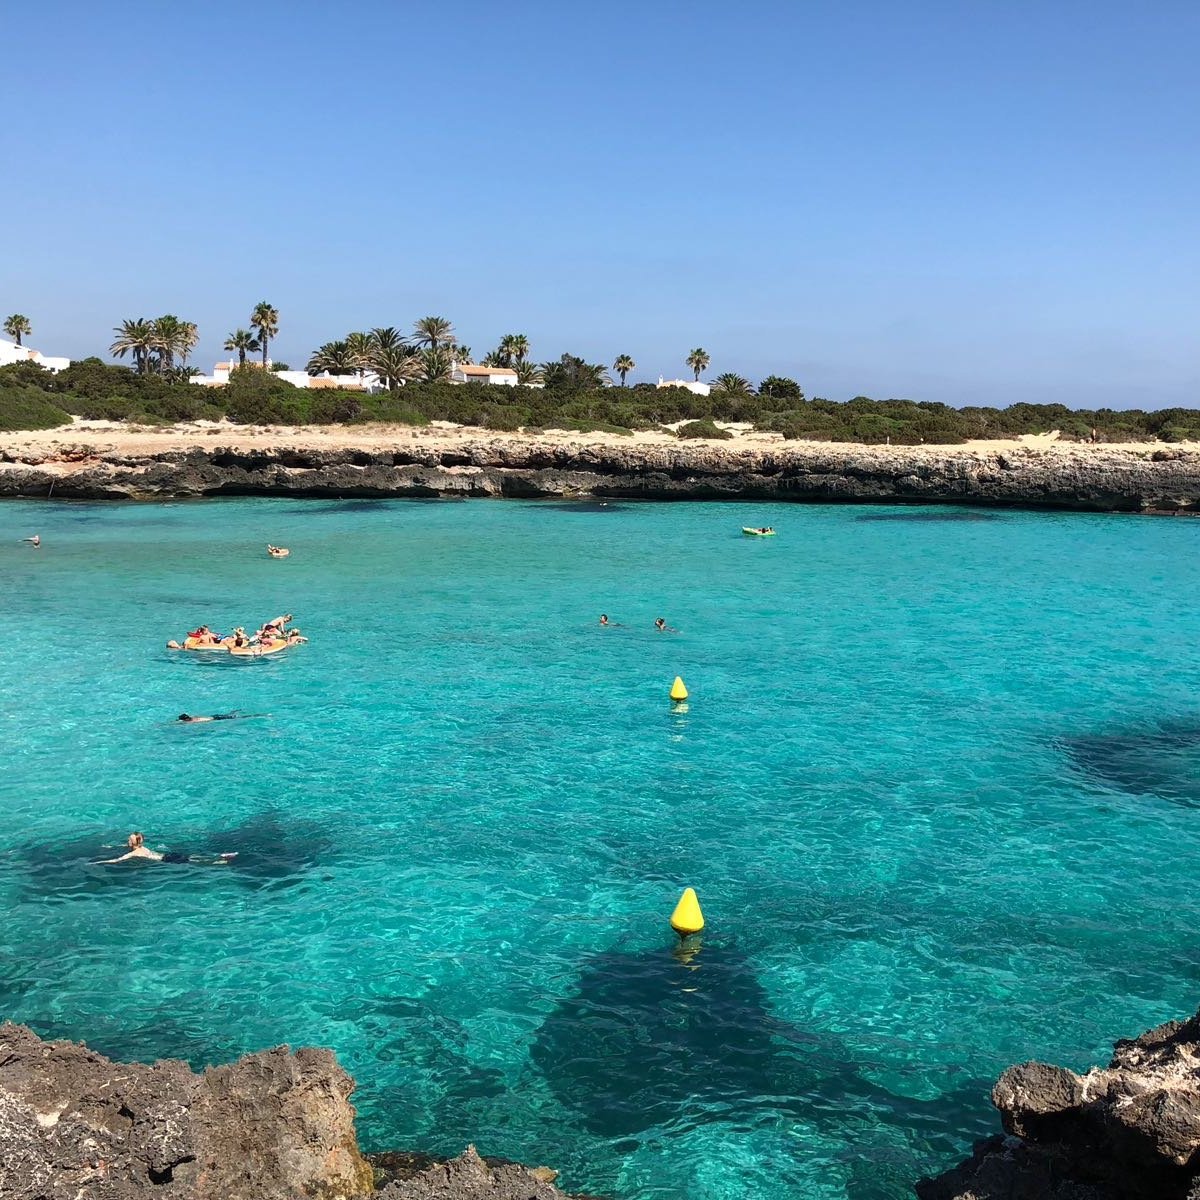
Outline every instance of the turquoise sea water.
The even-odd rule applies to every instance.
[[[181,1056],[200,1066],[278,1043],[331,1045],[356,1078],[361,1141],[454,1154],[472,1139],[484,1152],[559,1166],[564,1186],[628,1199],[905,1197],[914,1177],[948,1166],[995,1124],[986,1095],[999,1069],[1030,1056],[1080,1067],[1105,1058],[1113,1040],[1195,1008],[1200,978],[1195,877],[1200,838],[1200,682],[1191,603],[1200,585],[1195,522],[1053,514],[778,506],[235,501],[145,506],[8,503],[0,507],[0,802],[0,1014],[122,1057]],[[167,653],[163,643],[202,621],[224,630],[291,610],[311,644],[258,663]],[[136,827],[158,848],[240,852],[231,868],[88,864]],[[709,924],[696,955],[678,956],[666,919],[685,885],[696,886]],[[181,728],[175,714],[236,708],[270,717]],[[686,711],[672,710],[666,691],[680,673],[693,694]],[[770,523],[776,539],[743,539],[740,525]],[[268,540],[293,548],[286,562],[265,557]],[[680,633],[653,632],[659,614]],[[601,610],[623,627],[598,629]]]

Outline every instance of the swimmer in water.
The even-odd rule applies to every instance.
[[[233,710],[227,713],[208,715],[192,715],[182,712],[176,719],[176,723],[201,723],[237,719],[246,719],[265,716],[270,714],[246,714],[238,710]]]
[[[28,542],[35,548],[40,548],[40,535],[35,534],[33,536],[22,539],[23,542]]]
[[[660,632],[678,633],[678,630],[667,625],[664,619],[660,617],[655,620],[655,628]]]
[[[620,623],[610,620],[607,614],[601,614],[599,622],[599,626],[614,628],[621,627]]]
[[[228,865],[231,860],[237,856],[236,852],[223,853],[214,857],[192,856],[176,851],[161,853],[151,850],[145,846],[143,833],[134,831],[127,839],[128,852],[116,858],[100,860],[102,864],[115,864],[136,858],[172,864],[195,863],[201,865]]]

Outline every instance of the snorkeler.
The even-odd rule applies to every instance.
[[[128,836],[127,843],[129,849],[126,854],[116,858],[100,860],[101,864],[114,864],[136,858],[171,864],[194,863],[200,865],[228,865],[230,861],[237,856],[237,852],[228,852],[211,857],[190,855],[176,851],[161,853],[151,850],[144,845],[144,834],[135,831]]]
[[[176,718],[177,722],[188,723],[198,723],[246,718],[267,715],[265,714],[245,714],[238,710],[232,710],[227,713],[208,715],[191,715],[183,712]]]

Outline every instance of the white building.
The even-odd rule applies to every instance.
[[[516,386],[518,382],[517,372],[512,368],[493,367],[471,364],[462,364],[455,362],[451,366],[450,381],[459,384],[472,382],[506,386]]]
[[[299,388],[314,389],[340,389],[376,393],[384,390],[382,383],[374,373],[332,375],[328,372],[312,377],[305,371],[281,370],[271,372],[274,376]],[[229,383],[231,372],[239,367],[237,360],[215,363],[212,376],[198,375],[191,378],[192,383],[212,387],[224,386]],[[247,359],[246,367],[261,369],[261,362]]]
[[[660,376],[658,382],[657,387],[661,389],[674,387],[683,388],[699,396],[708,396],[711,391],[710,385],[697,380],[684,380],[680,379],[666,380]]]
[[[19,346],[13,341],[0,337],[0,366],[28,361],[56,373],[70,366],[71,360],[65,357],[45,356],[38,351],[26,346]]]

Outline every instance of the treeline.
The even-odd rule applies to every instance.
[[[543,388],[413,381],[377,396],[348,390],[297,388],[253,365],[233,371],[228,387],[210,388],[108,364],[91,357],[55,375],[29,362],[0,367],[0,431],[39,429],[68,424],[72,417],[118,420],[143,425],[226,419],[239,424],[311,424],[380,422],[419,425],[438,420],[495,430],[605,430],[620,433],[686,423],[681,436],[721,436],[717,423],[741,422],[791,438],[879,444],[946,444],[1059,430],[1064,438],[1101,441],[1200,440],[1200,411],[1177,408],[1158,411],[1072,410],[1063,405],[1014,404],[1004,409],[973,407],[958,409],[936,403],[856,398],[847,403],[805,398],[791,381],[779,381],[756,392],[718,387],[708,396],[645,384],[628,387],[594,387],[585,372],[553,372]]]

